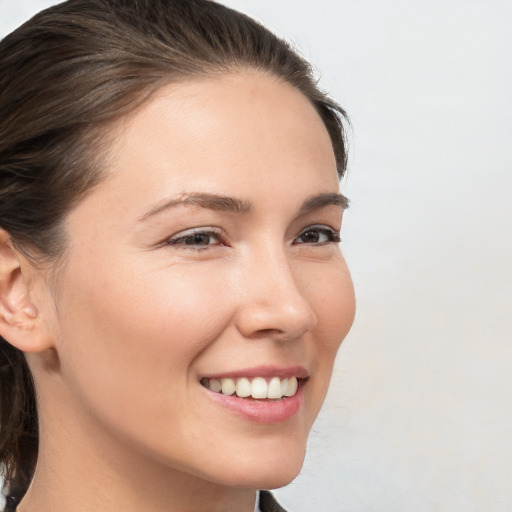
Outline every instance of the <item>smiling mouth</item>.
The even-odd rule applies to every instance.
[[[201,379],[201,385],[213,392],[228,396],[234,395],[240,398],[250,398],[258,400],[280,400],[294,396],[297,392],[300,385],[308,380],[295,377],[286,378],[272,377],[271,378],[257,377],[251,378],[243,377],[241,378],[229,378],[213,379],[205,378]]]

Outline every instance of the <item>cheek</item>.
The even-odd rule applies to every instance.
[[[325,350],[334,352],[334,357],[340,345],[348,333],[353,323],[355,315],[355,298],[353,284],[347,269],[335,279],[326,288],[320,299],[320,304],[322,329],[326,331]]]
[[[348,269],[343,261],[339,261],[315,275],[310,272],[309,277],[315,277],[315,280],[308,279],[307,289],[317,318],[317,324],[313,338],[311,349],[315,363],[311,379],[312,400],[311,404],[315,418],[326,395],[331,377],[333,366],[339,347],[351,328],[355,314],[355,299],[353,285]]]
[[[130,411],[139,397],[144,396],[144,402],[154,401],[159,405],[171,395],[182,396],[194,360],[224,328],[231,315],[217,275],[211,272],[182,272],[172,268],[149,271],[130,272],[117,266],[100,273],[99,267],[94,279],[81,277],[74,279],[73,286],[66,286],[67,293],[59,302],[62,332],[59,349],[64,377],[75,392],[98,401],[97,405],[102,407],[102,401],[111,401],[119,411],[126,402],[131,402]],[[215,296],[215,309],[211,306]]]
[[[320,348],[331,354],[335,354],[341,343],[351,328],[355,314],[355,298],[352,280],[348,269],[343,259],[341,258],[315,273],[310,272],[309,277],[305,285],[317,318],[317,326],[319,333],[318,341]]]

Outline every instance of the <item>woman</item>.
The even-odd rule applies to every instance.
[[[352,283],[338,245],[345,199],[338,191],[338,179],[347,168],[341,109],[318,90],[309,66],[283,42],[248,17],[208,0],[71,0],[42,12],[3,40],[0,46],[0,225],[1,453],[9,495],[6,509],[21,512],[92,511],[282,511],[268,492],[255,492],[287,485],[299,472],[304,456],[307,436],[326,393],[337,348],[353,323],[354,303]]]

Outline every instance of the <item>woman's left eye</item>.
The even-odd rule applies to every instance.
[[[194,231],[182,233],[170,238],[165,242],[169,245],[175,245],[186,246],[192,248],[203,248],[214,245],[222,245],[221,237],[219,233],[212,231]]]
[[[338,243],[341,241],[339,233],[331,228],[324,226],[310,226],[303,230],[298,237],[294,240],[293,244],[312,244],[321,245],[331,243]]]

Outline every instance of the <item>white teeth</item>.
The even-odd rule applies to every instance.
[[[220,392],[222,388],[222,384],[220,380],[214,379],[210,379],[209,384],[209,389],[216,392]]]
[[[221,388],[222,394],[227,395],[232,395],[234,394],[236,389],[236,385],[234,380],[230,378],[224,378],[222,379],[221,380]]]
[[[228,378],[216,379],[204,379],[200,382],[212,391],[226,395],[231,395],[235,394],[239,397],[244,398],[251,397],[255,399],[273,399],[275,400],[293,396],[296,394],[298,387],[298,381],[296,377],[280,379],[278,377],[274,377],[269,380],[262,377],[256,377],[251,380],[244,377],[237,379]]]
[[[264,399],[268,397],[268,386],[264,378],[260,377],[253,378],[251,385],[251,396],[256,399]]]
[[[294,395],[297,391],[298,386],[298,382],[296,377],[291,377],[293,378],[290,378],[287,384],[286,390],[283,390],[283,395],[289,397]]]
[[[247,397],[251,395],[251,384],[248,378],[242,378],[237,381],[236,390],[236,395],[239,397]]]
[[[280,399],[283,395],[281,382],[279,378],[275,377],[270,380],[270,381],[268,385],[268,389],[267,398],[272,399]]]

